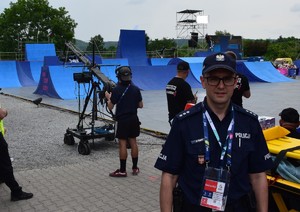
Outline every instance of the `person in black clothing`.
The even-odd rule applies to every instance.
[[[248,80],[246,76],[240,73],[238,73],[237,78],[237,84],[234,90],[234,92],[231,99],[233,103],[234,103],[242,107],[243,107],[243,97],[248,98],[251,96],[250,88]]]
[[[17,201],[22,200],[29,199],[33,197],[33,194],[22,191],[22,187],[20,187],[14,176],[13,169],[11,161],[8,150],[8,145],[6,141],[3,136],[5,132],[1,132],[0,135],[0,181],[3,182],[10,188],[11,192],[11,201]],[[0,108],[0,120],[4,119],[7,115],[8,113],[6,109]]]
[[[117,122],[116,139],[117,137],[119,141],[119,148],[120,168],[113,172],[108,175],[114,177],[127,177],[126,167],[127,153],[127,142],[129,142],[131,149],[131,154],[133,166],[132,167],[132,174],[137,175],[140,171],[137,165],[138,161],[138,148],[136,140],[140,133],[140,124],[139,119],[137,115],[137,109],[143,107],[142,95],[141,94],[140,89],[131,82],[132,77],[132,73],[130,67],[126,66],[122,66],[118,68],[117,67],[116,71],[118,82],[117,86],[113,89],[111,93],[105,92],[105,96],[108,102],[108,107],[111,111],[116,104],[116,108],[115,119]]]
[[[185,80],[188,76],[190,69],[190,65],[186,62],[183,61],[177,64],[177,75],[169,81],[166,87],[166,91],[168,107],[168,112],[169,112],[168,116],[170,124],[175,116],[180,112],[183,111],[187,103],[196,103],[197,99],[197,98],[196,94],[193,94],[191,87]]]
[[[237,76],[237,83],[232,96],[231,98],[232,102],[242,107],[243,107],[243,97],[248,98],[250,98],[251,94],[248,78],[244,75],[240,73],[238,73]],[[227,51],[226,54],[236,60],[237,58],[236,54],[235,53],[231,51]]]
[[[285,128],[291,132],[286,136],[290,137],[300,139],[300,133],[296,130],[299,125],[299,114],[297,110],[293,108],[286,108],[282,110],[282,112],[278,115],[282,118],[279,121],[280,126],[284,127]]]

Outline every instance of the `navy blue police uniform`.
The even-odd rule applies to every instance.
[[[226,140],[228,127],[232,119],[233,112],[234,114],[234,137],[232,142],[231,165],[230,169],[231,175],[227,205],[228,206],[235,204],[246,196],[251,192],[251,187],[249,179],[249,174],[262,172],[272,168],[273,164],[260,126],[258,120],[257,115],[233,104],[231,104],[224,119],[221,122],[216,115],[207,107],[206,98],[203,103],[199,103],[189,109],[178,114],[175,118],[171,129],[164,146],[154,166],[160,170],[175,175],[179,175],[178,184],[183,192],[185,201],[194,206],[199,206],[199,211],[205,211],[205,208],[200,207],[201,191],[202,181],[206,165],[198,162],[198,155],[205,155],[204,131],[203,122],[203,111],[207,110],[222,141]],[[208,135],[210,151],[210,161],[208,165],[215,168],[226,167],[220,160],[221,148],[218,143],[211,128],[212,127],[208,127]],[[227,159],[225,155],[224,162]]]
[[[142,101],[142,96],[139,88],[130,82],[126,83],[120,83],[113,89],[111,97],[111,102],[116,105],[116,109],[115,118],[117,122],[118,120],[118,125],[116,135],[117,138],[125,139],[138,137],[140,133],[140,123],[137,114],[137,110],[139,102]]]

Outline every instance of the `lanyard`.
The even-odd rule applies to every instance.
[[[223,145],[220,139],[220,137],[211,118],[209,114],[205,109],[203,104],[204,111],[203,114],[204,140],[205,138],[205,159],[208,164],[210,160],[209,147],[210,149],[209,141],[208,128],[208,124],[210,125],[218,143],[222,150],[220,158],[221,162],[222,160],[223,162],[226,151],[227,151],[227,164],[225,164],[229,167],[231,166],[231,162],[232,144],[233,139],[234,121],[234,111],[232,106],[232,119],[230,123],[227,131],[227,135],[226,140]]]
[[[122,94],[117,104],[119,104],[126,93],[128,89],[130,86],[130,84],[128,84],[128,85]]]

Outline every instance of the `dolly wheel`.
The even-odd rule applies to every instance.
[[[75,141],[73,135],[69,134],[70,133],[65,133],[64,136],[64,144],[70,145],[74,145],[75,143]]]
[[[91,151],[91,149],[89,143],[84,141],[80,141],[78,145],[78,150],[79,154],[85,155],[89,155]]]

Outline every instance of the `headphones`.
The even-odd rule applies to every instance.
[[[117,78],[122,80],[122,78],[126,78],[130,77],[131,79],[132,73],[131,68],[128,66],[122,66],[118,67],[115,71],[115,75],[116,73]],[[125,81],[127,81],[126,79]]]

